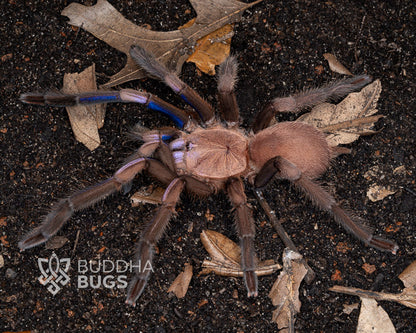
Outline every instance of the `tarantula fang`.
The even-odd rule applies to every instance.
[[[117,102],[130,102],[143,104],[149,108],[167,114],[181,129],[170,127],[157,130],[141,131],[137,134],[144,143],[132,157],[108,179],[98,184],[75,193],[57,203],[46,217],[43,223],[28,234],[19,242],[19,247],[23,250],[36,246],[46,241],[59,230],[74,212],[90,206],[115,192],[122,190],[128,191],[131,183],[137,174],[146,171],[167,186],[162,199],[162,203],[154,218],[148,223],[139,240],[135,260],[143,266],[152,260],[154,247],[163,234],[179,200],[181,193],[186,190],[200,197],[208,196],[221,190],[226,192],[234,209],[236,228],[240,240],[242,265],[248,296],[256,296],[258,292],[254,244],[255,228],[251,207],[248,203],[244,189],[244,180],[256,188],[264,187],[274,178],[289,180],[302,191],[319,207],[331,213],[336,221],[366,244],[378,249],[395,253],[399,247],[393,242],[373,235],[370,229],[359,223],[338,205],[334,198],[314,180],[326,171],[335,152],[328,145],[323,134],[313,126],[300,122],[282,122],[268,127],[272,118],[277,112],[294,112],[330,99],[336,99],[369,83],[371,78],[365,75],[357,76],[287,97],[274,99],[257,115],[249,132],[239,128],[239,110],[234,91],[237,74],[237,60],[231,56],[219,67],[218,84],[218,96],[222,122],[215,117],[213,107],[144,49],[138,46],[132,46],[130,52],[133,59],[153,77],[163,81],[192,108],[180,109],[146,92],[129,89],[117,91],[98,91],[74,95],[59,93],[28,93],[20,95],[24,103],[60,106]],[[144,290],[150,271],[139,267],[129,286],[126,303],[133,305]]]

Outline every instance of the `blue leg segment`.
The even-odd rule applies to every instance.
[[[25,103],[40,105],[63,106],[61,107],[80,105],[86,105],[117,102],[127,103],[129,102],[143,104],[150,109],[153,110],[164,113],[172,119],[178,127],[182,128],[187,124],[190,119],[190,115],[185,111],[174,106],[166,102],[159,98],[148,93],[130,89],[125,89],[118,91],[101,91],[78,94],[70,94],[50,92],[43,93],[25,93],[20,96],[20,100]]]

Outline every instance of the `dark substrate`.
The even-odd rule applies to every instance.
[[[207,255],[198,237],[203,229],[214,229],[236,241],[230,204],[223,193],[200,202],[185,195],[178,209],[179,213],[160,243],[154,264],[155,271],[136,308],[125,306],[125,289],[78,289],[74,280],[53,297],[38,281],[37,258],[48,258],[53,251],[42,246],[20,253],[17,246],[18,240],[29,230],[40,222],[52,203],[77,189],[107,178],[137,146],[124,136],[136,122],[151,128],[172,125],[168,119],[145,111],[138,105],[108,105],[104,127],[100,131],[102,145],[92,153],[75,140],[64,108],[31,107],[17,101],[22,92],[61,88],[64,73],[83,70],[94,62],[101,83],[124,66],[125,57],[82,29],[75,32],[60,13],[70,1],[8,1],[0,4],[1,61],[0,78],[1,109],[0,116],[1,183],[0,188],[0,240],[4,266],[0,268],[0,331],[146,331],[153,332],[182,331],[263,332],[277,329],[271,321],[273,306],[267,294],[279,273],[259,279],[259,297],[248,299],[242,279],[214,276],[197,276]],[[323,54],[332,53],[355,74],[367,73],[381,80],[383,89],[377,108],[385,117],[377,123],[378,134],[361,138],[349,146],[353,153],[338,158],[321,180],[343,205],[369,221],[378,234],[396,240],[400,247],[397,256],[381,252],[365,246],[338,226],[327,213],[320,212],[285,182],[275,183],[267,189],[266,196],[301,252],[316,272],[316,280],[310,285],[303,283],[300,288],[301,310],[296,319],[296,331],[301,332],[355,332],[359,310],[344,314],[343,305],[360,302],[358,298],[329,292],[328,288],[336,284],[386,292],[399,292],[403,287],[397,275],[415,259],[415,148],[416,6],[414,1],[333,1],[265,1],[246,11],[241,22],[236,25],[231,49],[240,62],[238,96],[244,128],[248,128],[255,113],[272,97],[286,95],[307,87],[319,86],[341,76],[329,70]],[[77,213],[59,233],[70,241],[55,251],[59,258],[69,257],[75,262],[81,259],[131,260],[141,224],[154,214],[154,206],[131,207],[128,195],[116,195],[92,208]],[[154,30],[174,30],[196,14],[187,1],[124,1],[109,1],[127,17],[139,25],[149,24]],[[254,206],[257,225],[256,247],[259,258],[281,260],[283,245],[264,215],[248,188],[249,202]],[[181,77],[215,105],[215,78],[199,73],[193,64],[185,64]],[[381,302],[399,333],[416,331],[414,310],[392,302]],[[373,166],[379,166],[381,176],[376,183],[395,189],[396,193],[374,203],[367,199],[366,192],[372,182],[362,175]],[[165,292],[186,263],[193,264],[194,274],[186,298],[178,299]],[[153,80],[141,80],[123,86],[144,88],[174,103],[184,104],[161,84]],[[138,178],[133,190],[155,183],[148,176]],[[364,263],[375,265],[374,273],[366,273]],[[392,171],[403,165],[407,172],[395,175]],[[278,120],[293,120],[295,115],[285,115]],[[208,209],[214,220],[208,221],[206,214]],[[343,254],[340,245],[346,245],[347,249]],[[78,244],[73,252],[78,232]],[[76,266],[69,273],[76,274]]]

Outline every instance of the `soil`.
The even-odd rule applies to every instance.
[[[61,248],[53,250],[40,246],[20,253],[17,244],[20,238],[40,222],[52,203],[77,189],[107,178],[138,145],[125,137],[135,123],[153,128],[172,125],[169,119],[154,114],[137,105],[108,105],[104,128],[100,129],[101,145],[92,153],[74,139],[66,112],[63,108],[33,107],[18,102],[20,93],[61,88],[64,73],[79,72],[95,62],[100,84],[123,67],[126,57],[83,30],[72,28],[60,13],[71,1],[34,0],[24,1],[9,0],[1,2],[0,87],[1,100],[0,127],[1,170],[0,201],[1,256],[5,263],[0,268],[0,331],[30,331],[37,332],[74,331],[219,332],[256,332],[277,331],[277,326],[271,320],[274,307],[267,295],[278,274],[259,278],[259,297],[248,299],[242,278],[198,275],[203,260],[209,258],[198,237],[203,229],[215,230],[236,241],[231,208],[226,196],[222,193],[204,200],[194,200],[186,194],[178,207],[178,214],[158,246],[154,262],[154,272],[135,309],[124,304],[125,288],[77,288],[77,265],[78,260],[131,260],[142,223],[154,214],[155,206],[132,207],[128,195],[115,195],[89,209],[76,213],[58,234],[69,239]],[[271,98],[318,86],[341,77],[330,70],[322,54],[332,53],[355,74],[367,73],[381,80],[383,88],[377,108],[385,117],[377,122],[377,134],[362,137],[348,146],[353,153],[338,157],[321,180],[342,204],[375,228],[375,233],[396,241],[400,248],[395,256],[365,246],[335,223],[330,215],[317,209],[286,182],[277,182],[268,187],[265,195],[289,234],[317,275],[310,285],[303,283],[300,288],[301,309],[295,324],[296,332],[355,332],[360,307],[348,314],[343,312],[344,306],[360,302],[357,297],[333,293],[327,289],[334,285],[352,286],[375,291],[400,292],[403,286],[398,276],[415,258],[416,237],[415,208],[415,149],[416,5],[414,1],[271,1],[265,1],[246,11],[241,22],[236,24],[231,49],[239,61],[238,97],[244,127],[248,128],[255,114]],[[109,1],[126,17],[139,25],[150,25],[153,30],[174,30],[196,15],[189,2],[127,1]],[[248,195],[257,222],[256,249],[259,258],[280,260],[284,247],[247,186]],[[54,296],[37,281],[40,275],[37,258],[50,258],[53,251],[61,258],[71,258],[70,282]],[[200,73],[193,64],[185,64],[181,77],[211,102],[215,103],[216,78]],[[380,302],[399,332],[416,332],[415,310],[393,302]],[[193,264],[194,275],[186,296],[180,299],[167,293],[167,289],[186,264]],[[140,80],[122,86],[144,88],[175,104],[184,105],[171,91],[155,80]],[[396,192],[378,202],[370,202],[365,193],[373,183],[389,187]],[[155,182],[146,175],[137,179],[132,192]],[[377,179],[368,179],[363,175],[376,166],[379,170]],[[294,120],[297,115],[284,115],[279,120]]]

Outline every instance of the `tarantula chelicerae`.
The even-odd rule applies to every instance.
[[[144,290],[150,271],[142,269],[147,262],[152,260],[154,246],[162,236],[179,200],[181,193],[185,190],[202,197],[224,190],[228,195],[234,209],[237,233],[240,239],[242,268],[244,272],[244,280],[249,296],[257,296],[257,282],[254,243],[255,228],[251,209],[244,192],[244,179],[257,188],[264,187],[274,178],[287,179],[302,190],[319,207],[330,212],[339,223],[365,243],[378,249],[395,253],[398,247],[394,242],[373,236],[370,230],[356,221],[338,205],[333,197],[313,180],[326,171],[335,152],[328,145],[323,134],[313,126],[300,122],[282,122],[268,127],[275,114],[279,112],[296,112],[306,107],[339,97],[364,86],[371,81],[369,76],[363,75],[336,82],[323,88],[310,90],[288,97],[274,99],[258,114],[249,133],[239,127],[239,110],[234,92],[237,73],[237,61],[231,56],[219,67],[218,84],[219,108],[222,114],[223,123],[216,118],[212,107],[191,88],[161,64],[150,54],[139,46],[132,46],[130,52],[133,59],[151,75],[163,81],[189,104],[194,110],[180,109],[148,93],[130,89],[123,89],[119,91],[100,91],[76,95],[49,93],[44,94],[28,93],[21,96],[21,101],[32,104],[44,104],[61,106],[115,102],[129,102],[145,104],[148,108],[168,114],[182,130],[172,128],[144,131],[138,134],[144,143],[132,157],[110,178],[96,185],[77,192],[57,203],[41,225],[24,237],[18,245],[23,250],[44,243],[61,228],[74,212],[89,206],[117,191],[129,189],[132,181],[137,174],[145,170],[167,186],[162,199],[162,204],[153,220],[145,228],[138,243],[136,260],[140,265],[130,285],[126,303],[133,305]]]

